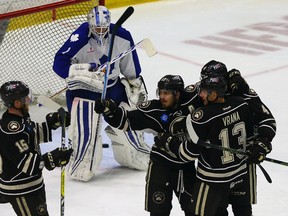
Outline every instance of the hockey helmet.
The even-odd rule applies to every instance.
[[[4,103],[5,106],[9,108],[10,107],[12,107],[15,100],[20,100],[24,98],[29,95],[30,92],[28,86],[24,83],[20,81],[10,81],[5,83],[1,86],[0,91],[1,98]]]
[[[203,78],[200,82],[200,89],[204,89],[208,91],[209,93],[212,91],[216,91],[218,95],[218,97],[222,97],[224,96],[227,89],[227,83],[226,79],[221,75],[215,74],[213,75],[208,76],[210,77]]]
[[[215,74],[223,76],[226,80],[227,76],[227,69],[225,64],[221,62],[213,60],[212,60],[205,64],[201,70],[201,80]]]
[[[108,36],[109,28],[111,19],[111,15],[109,10],[104,6],[96,6],[88,13],[87,17],[87,21],[89,25],[90,32],[93,36],[95,40],[96,40],[98,44],[103,45],[104,43],[105,38],[109,37]]]
[[[179,75],[164,75],[166,76],[162,77],[158,83],[157,87],[157,95],[159,95],[159,90],[165,90],[170,91],[175,94],[176,92],[177,91],[182,92],[184,89],[184,82],[181,76]]]

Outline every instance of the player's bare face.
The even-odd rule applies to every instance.
[[[199,95],[202,100],[204,105],[208,105],[209,100],[208,102],[208,100],[210,95],[209,94],[207,90],[205,89],[201,89]]]
[[[201,89],[199,95],[200,96],[202,100],[204,105],[208,105],[208,103],[223,102],[224,98],[219,99],[217,93],[213,90],[208,91],[205,89]]]
[[[26,96],[24,101],[23,108],[24,109],[22,109],[25,114],[29,112],[29,105],[32,101],[31,97],[30,96]]]
[[[159,99],[161,103],[163,108],[167,109],[172,108],[175,106],[175,95],[169,91],[163,90],[159,90]]]

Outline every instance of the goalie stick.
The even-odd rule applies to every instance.
[[[103,91],[101,97],[101,99],[105,99],[106,95],[107,85],[108,80],[108,76],[110,72],[110,68],[112,55],[113,51],[114,43],[115,36],[118,29],[133,13],[134,12],[134,8],[131,6],[127,8],[122,15],[115,24],[112,31],[111,37],[109,43],[109,47],[107,59],[106,68],[106,72],[104,78],[104,84]]]
[[[107,88],[108,76],[110,72],[111,58],[113,50],[115,36],[118,29],[133,13],[134,12],[134,8],[130,6],[130,7],[127,8],[122,15],[115,24],[113,28],[110,40],[107,60],[106,67],[106,72],[104,78],[104,83],[103,90],[101,96],[101,100],[105,99],[106,95]],[[92,155],[92,159],[90,165],[90,171],[92,171],[94,160],[94,158],[96,146],[95,144],[93,147]],[[101,115],[99,114],[98,116],[97,123],[96,139],[99,135],[99,128],[101,119]]]
[[[151,57],[157,54],[157,52],[153,44],[149,38],[145,38],[135,44],[125,51],[116,56],[111,60],[110,64],[111,64],[121,59],[133,51],[138,47],[141,46],[144,50],[148,57]],[[52,98],[53,98],[62,93],[68,89],[67,87],[64,88],[54,94],[49,97]],[[99,66],[98,71],[100,68],[100,70],[104,69],[107,65],[107,62]]]

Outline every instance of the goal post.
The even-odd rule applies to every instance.
[[[52,69],[54,57],[57,51],[68,38],[72,32],[86,20],[87,13],[94,7],[100,4],[104,6],[104,0],[26,0],[0,0],[0,66],[1,70],[0,81],[0,85],[11,80],[20,80],[28,84],[34,95],[43,95],[50,96],[58,92],[66,86],[65,81],[55,73]],[[63,100],[64,96],[62,93],[60,100]]]

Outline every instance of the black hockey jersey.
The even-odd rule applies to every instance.
[[[124,130],[143,130],[149,133],[156,134],[160,132],[165,132],[177,137],[181,140],[185,140],[190,139],[186,129],[186,116],[194,111],[194,107],[200,106],[200,101],[197,94],[197,90],[195,85],[190,85],[185,88],[185,91],[181,94],[179,104],[177,109],[163,109],[160,100],[150,100],[143,103],[134,110],[128,111],[123,108],[119,107],[115,115],[111,118],[106,116],[105,119],[111,126]],[[178,167],[189,162],[184,162],[175,155],[161,150],[155,146],[153,146],[151,151],[150,158],[153,160],[157,160],[161,163],[166,163],[170,166],[174,166]]]
[[[261,100],[256,92],[252,89],[250,89],[248,93],[241,95],[248,104],[253,117],[253,121],[258,130],[254,131],[255,135],[260,137],[264,137],[268,139],[270,143],[276,134],[276,121],[274,117],[269,109]]]
[[[42,170],[43,166],[41,160],[40,143],[51,141],[51,132],[46,123],[39,124],[31,121],[29,116],[24,118],[16,115],[5,112],[0,121],[0,137],[1,141],[0,146],[0,193],[7,195],[19,195],[29,193],[37,190],[43,187],[43,183]]]
[[[247,132],[250,131],[253,126],[248,104],[244,100],[243,98],[231,96],[226,99],[225,103],[214,103],[198,108],[191,116],[191,127],[188,127],[189,133],[194,143],[195,143],[199,140],[212,143],[213,144],[229,148],[245,150],[247,137]],[[214,183],[228,183],[239,180],[244,175],[247,173],[247,165],[245,156],[231,153],[226,151],[220,151],[216,149],[204,148],[200,148],[195,144],[186,141],[181,144],[178,152],[180,157],[186,161],[198,158],[197,177],[204,181]]]

